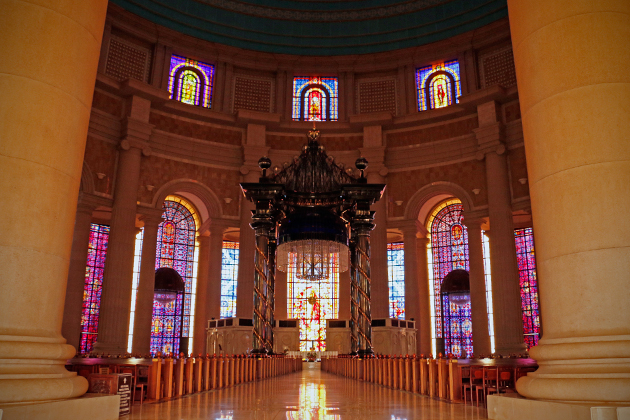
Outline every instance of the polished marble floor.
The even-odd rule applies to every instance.
[[[318,363],[306,363],[303,371],[262,381],[240,385],[225,389],[197,394],[161,403],[135,405],[128,420],[215,420],[224,419],[237,420],[246,419],[275,420],[346,420],[350,419],[383,420],[410,420],[414,419],[433,420],[486,419],[486,409],[460,404],[450,404],[407,392],[391,390],[381,386],[348,379],[320,371]]]

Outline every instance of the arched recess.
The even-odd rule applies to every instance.
[[[469,194],[460,186],[451,182],[439,181],[427,185],[418,190],[410,199],[405,209],[405,219],[412,220],[419,220],[426,225],[426,218],[432,209],[438,202],[448,198],[455,197],[461,201],[465,211],[472,211],[474,207],[473,201]]]
[[[80,191],[84,193],[93,194],[95,190],[94,175],[87,162],[83,161],[82,171],[81,175],[80,184]]]
[[[162,186],[154,195],[152,203],[152,207],[158,209],[162,209],[162,204],[167,196],[173,194],[180,195],[190,201],[196,207],[199,212],[202,225],[210,218],[222,218],[222,210],[220,200],[212,190],[205,185],[197,181],[187,179],[171,180]]]

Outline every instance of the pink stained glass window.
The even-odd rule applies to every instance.
[[[162,303],[160,299],[154,299],[151,336],[151,353],[156,354],[157,352],[177,354],[182,351],[186,352],[187,348],[180,348],[181,339],[190,337],[192,333],[190,327],[192,314],[191,310],[194,279],[194,258],[196,239],[196,223],[193,214],[186,206],[179,202],[166,200],[163,205],[163,222],[159,224],[156,254],[156,269],[163,267],[169,267],[177,271],[184,281],[185,287],[184,293],[178,295],[174,302]]]
[[[515,229],[515,237],[521,296],[524,337],[528,349],[538,344],[540,333],[540,318],[536,264],[533,232],[533,228]]]
[[[97,224],[91,224],[84,288],[79,353],[84,354],[90,353],[97,338],[100,304],[103,278],[110,228],[109,226]]]
[[[466,228],[463,224],[463,207],[461,203],[454,203],[443,206],[433,217],[430,227],[434,288],[433,293],[434,299],[432,303],[435,313],[435,323],[436,337],[444,339],[444,346],[446,353],[451,353],[459,357],[464,348],[467,354],[472,354],[472,325],[470,321],[470,304],[460,307],[449,301],[448,296],[442,296],[441,287],[444,277],[453,270],[458,269],[469,270],[468,234]]]
[[[334,121],[338,120],[338,79],[334,77],[316,77],[295,77],[293,85],[293,96],[292,119],[306,121]]]
[[[214,72],[214,66],[210,64],[175,55],[171,57],[168,89],[170,93],[170,98],[187,104],[209,108],[211,107],[212,92]]]
[[[458,61],[454,60],[420,68],[416,70],[416,82],[418,105],[418,110],[420,111],[445,107],[458,102],[458,97],[462,95],[461,90],[460,69]]]
[[[390,318],[405,319],[405,288],[404,265],[404,243],[391,243],[387,245],[388,267],[389,304],[389,314]]]
[[[324,351],[326,347],[326,319],[338,319],[339,305],[339,281],[338,256],[333,256],[331,262],[330,277],[319,281],[298,278],[298,272],[295,257],[291,260],[287,271],[288,299],[288,318],[299,320],[300,351]]]

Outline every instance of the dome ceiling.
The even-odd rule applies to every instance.
[[[275,53],[306,55],[347,55],[380,52],[417,46],[451,37],[480,27],[507,16],[507,0],[356,0],[352,1],[340,0],[309,1],[301,0],[109,0],[125,9],[155,23],[188,35],[209,41],[246,49]]]

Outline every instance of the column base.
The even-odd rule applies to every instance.
[[[87,394],[82,397],[73,399],[39,403],[7,405],[0,405],[0,420],[25,420],[76,419],[105,420],[115,420],[119,418],[119,413],[120,397],[116,395]]]
[[[630,420],[630,406],[622,406],[594,404],[586,404],[564,403],[527,399],[515,394],[501,396],[493,395],[488,396],[488,405],[487,410],[489,419],[496,420],[556,420],[560,419],[583,420]]]

